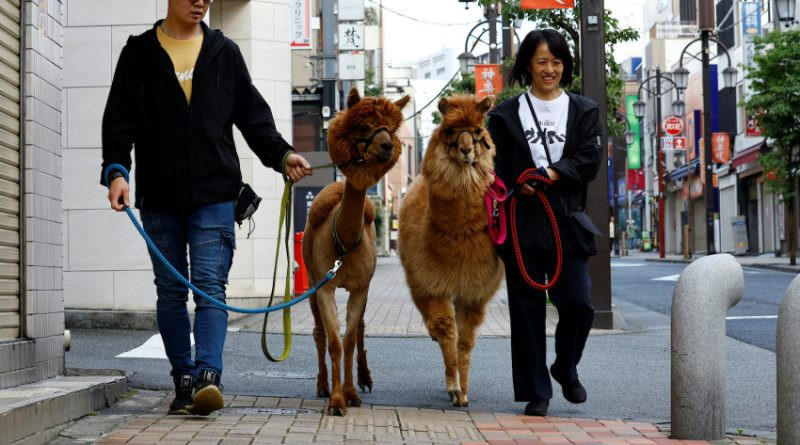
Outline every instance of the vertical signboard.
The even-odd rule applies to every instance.
[[[311,0],[290,0],[289,4],[291,17],[290,16],[291,49],[311,49],[310,4]]]
[[[363,80],[365,77],[365,52],[357,51],[352,52],[344,52],[340,53],[338,58],[339,78],[341,80]]]
[[[641,153],[642,149],[640,145],[640,122],[638,118],[636,118],[633,103],[638,100],[636,95],[626,95],[626,115],[630,130],[635,135],[633,144],[629,145],[627,149],[627,169],[637,169],[641,168]]]
[[[479,98],[490,97],[494,99],[502,90],[503,79],[500,70],[500,65],[494,64],[479,64],[475,66],[475,86],[476,94]]]
[[[729,134],[726,132],[714,132],[712,135],[712,158],[715,163],[726,163],[730,158],[730,143]]]
[[[364,0],[338,0],[338,21],[359,21],[364,20]],[[323,0],[326,1],[334,1],[332,0]]]
[[[338,41],[340,50],[363,50],[365,37],[364,24],[350,23],[340,23],[338,27]]]

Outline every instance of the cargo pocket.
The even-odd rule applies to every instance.
[[[235,234],[233,230],[225,229],[220,230],[220,244],[218,262],[218,275],[226,284],[228,281],[228,275],[232,265],[233,255],[236,245]]]

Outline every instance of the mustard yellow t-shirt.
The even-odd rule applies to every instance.
[[[197,37],[187,40],[179,40],[168,37],[159,25],[157,29],[157,37],[161,45],[165,50],[169,56],[175,69],[175,73],[180,85],[183,90],[188,104],[191,100],[193,72],[203,41],[203,35],[202,33]]]

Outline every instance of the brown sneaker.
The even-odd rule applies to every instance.
[[[219,376],[214,371],[202,370],[198,376],[195,385],[195,392],[193,398],[192,403],[186,407],[187,411],[195,415],[206,416],[212,412],[224,408],[224,402],[222,394],[222,387]]]

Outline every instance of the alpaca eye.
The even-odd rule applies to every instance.
[[[360,131],[362,132],[366,132],[369,128],[369,127],[365,125],[361,125],[359,128]]]
[[[453,134],[454,130],[451,128],[447,128],[445,129],[445,133],[447,136],[451,136]]]

